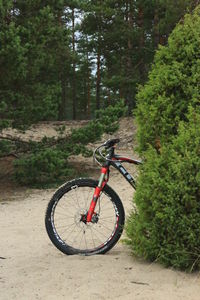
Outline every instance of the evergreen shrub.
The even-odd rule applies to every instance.
[[[127,232],[133,253],[152,261],[157,260],[165,265],[187,270],[200,269],[200,125],[200,49],[199,45],[200,37],[200,7],[197,8],[192,15],[187,15],[177,26],[170,36],[168,46],[160,48],[156,54],[155,61],[147,83],[138,93],[138,107],[136,112],[138,125],[138,139],[139,151],[145,160],[141,170],[134,199],[136,210],[131,213],[127,225]]]
[[[180,123],[177,136],[173,137],[171,143],[163,146],[160,155],[151,147],[146,153],[146,161],[143,166],[141,171],[134,200],[137,207],[137,212],[132,212],[128,222],[127,231],[128,235],[131,240],[131,245],[134,253],[150,260],[156,260],[166,265],[188,270],[200,268],[200,125],[200,113],[195,113],[192,108],[188,117],[189,123],[183,122]]]
[[[111,134],[115,132],[119,127],[119,125],[118,120],[127,113],[127,109],[129,109],[125,106],[124,105],[123,101],[120,101],[113,106],[109,106],[105,109],[101,109],[96,111],[95,116],[96,118],[103,127],[103,131]]]
[[[140,152],[145,151],[149,144],[158,148],[164,143],[170,140],[177,131],[180,120],[187,120],[188,105],[195,107],[199,105],[200,93],[200,49],[199,45],[200,37],[200,6],[195,11],[193,15],[186,15],[184,19],[176,27],[169,38],[167,46],[160,46],[155,56],[154,63],[147,82],[144,87],[141,87],[137,96],[137,106],[136,115],[138,126],[138,139]]]
[[[4,155],[10,152],[12,148],[12,143],[9,141],[4,140],[0,140],[0,156]]]
[[[43,187],[51,185],[57,183],[61,182],[66,179],[73,175],[73,170],[69,166],[67,162],[67,156],[61,151],[54,149],[49,148],[42,151],[36,152],[22,158],[14,162],[15,172],[14,176],[16,181],[20,184],[37,187]]]

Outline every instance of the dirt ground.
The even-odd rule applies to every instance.
[[[188,274],[174,270],[165,268],[156,263],[148,263],[132,257],[130,249],[120,241],[108,254],[90,257],[76,256],[67,256],[58,251],[51,243],[46,233],[44,223],[44,217],[47,204],[55,189],[41,190],[23,188],[1,183],[0,188],[0,226],[1,230],[0,249],[0,300],[9,300],[62,299],[92,299],[104,299],[169,300],[200,300],[200,273]],[[117,172],[113,170],[109,184],[116,190],[123,202],[127,216],[132,208],[133,189]],[[98,167],[93,165],[92,159],[76,158],[76,163],[88,169],[91,176],[98,177],[96,170]],[[129,155],[133,153],[128,144],[120,146],[122,153]],[[129,136],[124,127],[127,142]]]

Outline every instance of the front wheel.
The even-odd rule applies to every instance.
[[[60,187],[55,193],[49,203],[47,208],[45,220],[46,229],[50,239],[57,248],[64,253],[69,255],[76,254],[88,255],[103,254],[112,248],[117,242],[122,234],[125,216],[123,206],[120,199],[113,189],[106,184],[97,202],[96,207],[91,222],[87,223],[86,220],[87,212],[93,197],[94,191],[99,182],[91,179],[75,179]]]

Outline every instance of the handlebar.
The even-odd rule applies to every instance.
[[[111,139],[107,140],[104,144],[105,148],[108,149],[115,146],[115,144],[119,143],[120,141],[120,139],[116,138],[118,139]]]
[[[108,162],[112,162],[117,160],[117,161],[122,163],[125,162],[137,165],[139,165],[143,163],[142,160],[133,159],[127,158],[123,156],[117,155],[115,155],[114,150],[115,145],[121,141],[118,139],[110,139],[95,149],[93,155],[93,159],[101,166],[102,166],[101,162],[98,160],[97,156],[97,152],[104,161]],[[105,155],[104,156],[101,149],[104,148],[106,151],[107,149],[107,154]]]
[[[108,140],[104,143],[95,149],[93,154],[93,158],[101,167],[102,165],[99,161],[96,156],[97,151],[101,157],[106,161],[110,161],[112,160],[108,158],[109,154],[108,153],[105,157],[102,153],[101,148],[105,148],[107,150],[114,148],[115,145],[120,142],[120,139],[110,139]]]

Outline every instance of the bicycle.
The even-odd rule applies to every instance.
[[[125,214],[122,202],[116,192],[108,185],[110,170],[110,165],[118,170],[135,190],[136,183],[133,177],[127,171],[122,164],[124,162],[137,165],[141,164],[141,160],[131,159],[115,154],[115,145],[119,143],[119,139],[110,139],[95,149],[93,155],[94,159],[101,167],[101,173],[99,181],[87,178],[81,178],[70,181],[61,186],[55,193],[48,204],[45,217],[45,223],[47,232],[51,241],[59,250],[68,255],[78,254],[85,255],[103,254],[110,250],[117,242],[122,234],[125,220]],[[102,154],[102,147],[107,154]],[[100,159],[104,160],[103,165]]]

